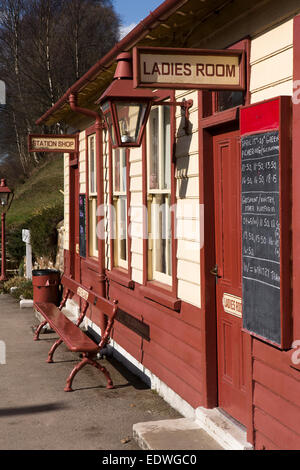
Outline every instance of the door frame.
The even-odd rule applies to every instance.
[[[81,281],[80,258],[79,253],[76,253],[76,245],[77,243],[79,248],[79,210],[78,206],[79,190],[79,170],[78,161],[71,165],[70,166],[70,176],[69,180],[70,184],[70,199],[69,203],[70,211],[69,217],[70,231],[69,247],[70,253],[70,273],[73,278],[79,282]]]
[[[202,341],[203,359],[202,364],[204,372],[204,389],[203,406],[207,408],[218,407],[218,366],[217,343],[217,319],[216,300],[215,277],[209,272],[215,264],[215,219],[214,194],[213,136],[215,135],[239,129],[239,106],[204,118],[207,105],[208,93],[198,91],[199,115],[199,203],[204,205],[204,240],[209,240],[209,243],[205,243],[201,249],[201,279],[205,280],[201,288],[202,322]],[[254,442],[253,416],[252,363],[252,337],[247,334],[246,347],[246,353],[247,361],[246,366],[247,410],[247,439],[250,444]]]

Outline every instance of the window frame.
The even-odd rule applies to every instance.
[[[98,222],[97,208],[98,204],[99,174],[99,170],[97,158],[97,151],[96,149],[99,144],[97,141],[97,137],[95,124],[86,130],[86,186],[87,208],[86,207],[87,215],[86,223],[87,241],[87,258],[93,261],[98,261],[99,257],[99,242],[96,231]],[[93,157],[94,171],[94,191],[91,191],[91,175],[90,171],[91,167],[90,142],[94,138],[94,153]],[[95,233],[94,234],[91,247],[91,233]],[[92,222],[91,218],[94,214],[94,219]]]
[[[218,91],[209,92],[211,99],[210,107],[210,111],[206,117],[213,115],[218,115],[222,113],[230,112],[230,110],[236,109],[246,105],[250,104],[250,62],[249,64],[250,57],[250,53],[251,43],[250,39],[244,39],[234,44],[226,49],[240,49],[245,51],[246,55],[246,72],[245,74],[246,88],[244,92],[244,104],[237,105],[231,108],[228,108],[224,110],[218,110]]]
[[[171,252],[172,273],[168,282],[164,282],[163,276],[158,279],[149,279],[149,242],[151,243],[148,236],[149,218],[149,210],[146,211],[148,216],[144,221],[143,263],[143,286],[142,290],[144,297],[149,298],[171,309],[178,311],[180,303],[177,298],[177,259],[176,254],[177,248],[177,244],[175,236],[175,215],[173,210],[170,210],[171,226]],[[175,177],[176,163],[174,159],[174,152],[176,121],[176,107],[171,105],[170,108],[170,206],[173,207],[176,201],[176,179]],[[147,129],[144,137],[143,146],[143,204],[148,210],[149,197],[148,188],[149,160],[148,156],[149,148],[149,133]],[[175,90],[169,90],[164,96],[166,106],[168,106],[168,100],[175,101]],[[161,194],[166,194],[166,190],[158,191]]]
[[[109,250],[110,262],[110,269],[105,270],[107,277],[113,281],[125,287],[132,289],[134,288],[134,283],[131,278],[132,269],[131,262],[131,237],[128,229],[130,222],[129,212],[130,206],[130,149],[125,149],[126,161],[127,162],[126,169],[126,178],[127,200],[127,268],[115,265],[114,241],[113,234],[114,233],[113,218],[111,212],[109,213],[110,235],[110,246]],[[114,183],[113,164],[113,148],[109,139],[109,203],[112,209],[113,205],[113,187]]]
[[[123,269],[128,271],[128,180],[127,174],[128,172],[128,150],[121,148],[112,149],[112,193],[114,212],[114,219],[112,222],[114,223],[113,232],[114,236],[113,241],[113,253],[114,251],[113,263],[114,267]],[[122,210],[121,205],[125,199],[125,211],[126,209],[125,217],[126,229],[125,227],[126,235],[126,260],[122,259],[120,256],[122,240],[119,237],[120,226],[122,222],[120,218],[121,210]],[[115,183],[116,181],[114,171],[116,167],[116,163],[115,161],[117,152],[119,152],[121,162],[121,158],[125,160],[125,176],[124,173],[124,166],[120,165],[119,174],[119,190],[115,190]],[[125,186],[125,190],[121,189]]]

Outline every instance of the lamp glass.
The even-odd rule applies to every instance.
[[[141,130],[145,117],[147,109],[148,103],[120,102],[115,102],[118,123],[121,140],[122,143],[127,144],[134,143],[135,145],[138,141]]]
[[[107,128],[109,132],[113,146],[117,145],[116,144],[116,139],[114,127],[113,122],[112,112],[111,107],[109,102],[106,102],[100,107],[103,114],[104,118],[106,122]]]
[[[0,204],[1,206],[5,206],[9,203],[8,202],[9,193],[0,193]]]

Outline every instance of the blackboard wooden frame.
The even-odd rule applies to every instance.
[[[273,341],[267,334],[263,336],[258,332],[254,330],[249,330],[244,327],[244,331],[254,336],[281,349],[290,349],[292,338],[292,301],[291,290],[292,276],[291,253],[291,215],[292,201],[291,197],[292,193],[291,189],[291,154],[292,150],[291,129],[291,121],[292,111],[291,97],[287,96],[282,96],[244,107],[240,111],[241,138],[257,134],[278,131],[279,135],[279,209],[280,231],[280,341]]]

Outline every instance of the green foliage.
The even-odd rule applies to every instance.
[[[63,177],[63,158],[60,156],[55,156],[34,171],[26,181],[15,188],[15,197],[6,217],[6,228],[7,254],[8,258],[12,260],[15,268],[21,267],[20,275],[24,270],[21,265],[26,252],[25,244],[22,240],[22,229],[29,229],[31,232],[33,258],[41,256],[55,260],[57,240],[57,234],[56,225],[64,218],[63,209],[63,199],[62,190],[64,186]]]
[[[2,292],[11,294],[14,298],[19,299],[21,295],[24,299],[32,299],[33,297],[33,288],[32,281],[19,276],[15,276],[4,283],[2,288]],[[12,291],[9,290],[13,287],[17,288]]]
[[[17,225],[18,226],[13,226],[8,229],[6,234],[7,246],[7,252],[8,256],[15,264],[19,265],[25,255],[26,248],[24,243],[22,240],[22,227]]]
[[[33,254],[40,257],[43,256],[49,257],[53,261],[55,261],[57,246],[57,224],[62,220],[64,216],[63,203],[59,203],[53,206],[46,207],[36,213],[27,224],[31,234],[31,242]]]
[[[14,226],[22,226],[22,228],[28,228],[26,225],[28,220],[31,218],[33,213],[46,206],[53,205],[63,201],[63,196],[61,192],[64,187],[64,177],[63,156],[55,156],[39,166],[34,171],[26,181],[14,188],[15,197],[6,217],[7,227]]]

